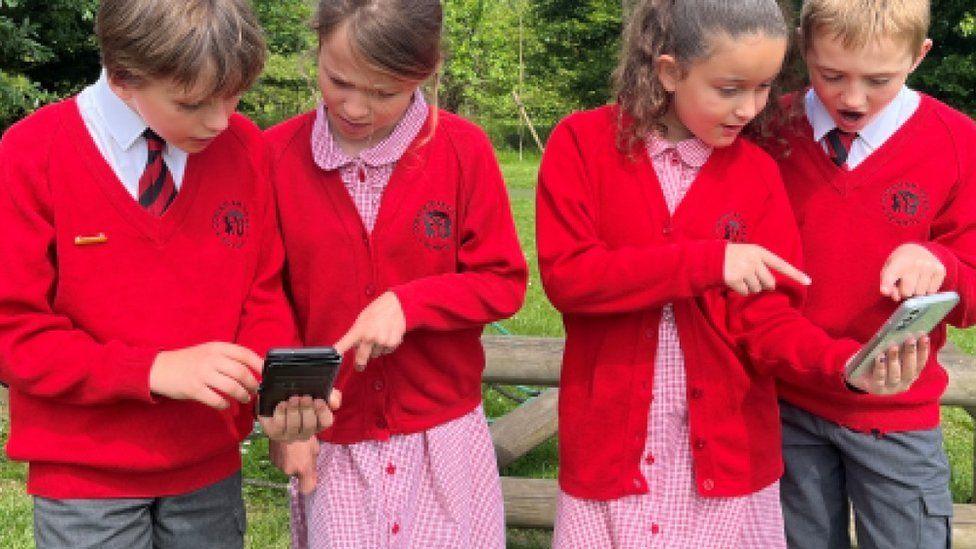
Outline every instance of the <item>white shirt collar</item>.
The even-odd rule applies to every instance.
[[[858,134],[858,138],[863,140],[871,150],[877,149],[900,128],[906,118],[905,114],[912,113],[917,109],[920,99],[918,93],[904,85],[894,99],[865,126]],[[835,128],[836,124],[825,106],[812,88],[805,95],[805,108],[808,120],[813,128],[813,136],[815,141],[820,142],[828,132]]]
[[[142,135],[148,126],[138,113],[131,109],[109,86],[107,72],[103,69],[99,79],[92,87],[92,93],[93,105],[105,121],[108,132],[120,147],[124,150],[129,150]]]

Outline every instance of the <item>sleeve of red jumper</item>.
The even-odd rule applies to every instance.
[[[0,341],[0,379],[16,391],[78,405],[95,405],[124,400],[152,401],[149,388],[149,371],[159,349],[132,346],[118,341],[98,342],[85,332],[74,327],[71,319],[52,309],[52,299],[57,283],[54,214],[46,167],[50,148],[39,144],[43,136],[7,135],[0,144],[0,239]]]
[[[966,138],[959,140],[955,154],[958,164],[959,178],[946,203],[933,220],[931,230],[931,240],[921,244],[934,254],[946,268],[946,277],[942,287],[943,291],[954,290],[960,295],[960,303],[947,318],[948,323],[961,328],[972,326],[976,321],[976,129],[967,128]]]
[[[457,216],[458,228],[457,272],[419,278],[392,288],[404,311],[408,330],[418,329],[449,330],[469,328],[508,317],[516,313],[523,302],[527,280],[526,262],[518,240],[506,190],[496,158],[487,137],[479,131],[464,147],[461,189]]]
[[[584,160],[585,140],[574,133],[569,124],[562,122],[552,133],[542,159],[537,194],[537,240],[541,278],[548,297],[555,307],[563,313],[594,314],[609,314],[629,312],[660,305],[679,299],[699,295],[708,289],[723,284],[725,242],[721,240],[694,241],[638,247],[610,248],[601,240],[598,233],[592,182]]]
[[[734,336],[744,348],[755,368],[766,375],[788,375],[794,382],[798,376],[813,383],[829,386],[844,387],[843,369],[847,362],[860,348],[860,343],[850,339],[834,339],[802,315],[799,308],[805,295],[803,287],[777,274],[777,289],[744,297],[729,290],[729,325]],[[775,178],[760,222],[756,224],[749,238],[750,242],[766,248],[802,270],[802,250],[799,232],[786,194],[779,179],[778,170],[770,161],[767,177]]]
[[[284,251],[277,219],[277,213],[267,165],[263,163],[263,178],[260,183],[264,191],[265,201],[261,224],[256,235],[259,239],[261,248],[257,260],[254,279],[243,308],[237,342],[263,356],[271,347],[284,347],[300,345],[292,309],[283,289],[282,272],[284,264]]]

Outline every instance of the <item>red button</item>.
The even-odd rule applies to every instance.
[[[673,227],[669,224],[670,225],[666,225],[662,230],[662,234],[665,236],[670,236],[673,232]]]
[[[392,534],[396,535],[399,532],[400,528],[398,523],[394,523],[392,526],[391,530]]]
[[[705,448],[706,444],[705,440],[700,438],[698,438],[694,443],[694,448],[697,450],[701,450]]]
[[[710,491],[714,489],[714,481],[711,479],[705,479],[702,484],[702,488],[706,491]]]
[[[654,522],[651,526],[651,530],[652,534],[659,534],[660,532],[660,528],[658,524]]]
[[[645,462],[648,464],[654,464],[655,460],[652,454],[648,454],[645,459]]]
[[[382,391],[384,387],[384,382],[381,380],[377,380],[373,382],[373,387],[375,391]]]
[[[391,463],[389,463],[386,469],[386,473],[390,475],[394,475],[396,471],[396,467]]]
[[[647,329],[644,334],[645,338],[649,340],[654,339],[654,338],[656,334],[656,330],[651,329]]]
[[[640,479],[636,478],[634,479],[633,480],[633,484],[634,488],[638,489],[641,488],[641,483]]]
[[[364,291],[364,292],[367,297],[371,297],[374,293],[375,291],[373,286],[371,285],[367,285]]]
[[[703,390],[699,388],[695,388],[691,390],[690,395],[692,399],[701,399],[703,396]]]

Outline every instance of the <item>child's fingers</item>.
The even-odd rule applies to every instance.
[[[901,262],[897,260],[886,263],[881,272],[880,280],[881,286],[881,294],[895,298],[892,292],[893,292],[899,279],[901,278],[902,274]]]
[[[914,354],[913,344],[909,344],[907,341],[900,346],[893,346],[888,349],[887,372],[886,384],[889,390],[897,388],[901,384],[903,371],[905,367],[910,367],[914,363],[909,354]],[[911,348],[911,353],[906,351]]]
[[[918,349],[918,356],[916,368],[918,375],[925,366],[929,358],[931,350],[931,341],[929,335],[924,335],[919,338]]]
[[[230,406],[226,399],[221,396],[208,386],[203,386],[194,392],[193,399],[205,405],[222,411]]]
[[[337,410],[341,407],[342,399],[342,392],[336,389],[332,389],[328,402],[329,406],[332,410]]]
[[[316,431],[324,430],[331,426],[334,420],[332,412],[327,403],[321,400],[316,400],[316,404],[314,408],[315,422],[317,426]]]
[[[249,392],[254,393],[258,392],[259,384],[249,367],[232,360],[226,360],[218,363],[216,367],[219,372],[235,381]]]
[[[303,440],[306,440],[316,434],[319,430],[318,415],[316,410],[312,405],[301,408],[301,428],[298,437]]]
[[[226,375],[221,370],[215,370],[208,373],[204,382],[208,387],[232,398],[243,404],[248,404],[251,400],[251,394],[235,379]]]
[[[360,341],[356,347],[355,360],[355,366],[358,371],[364,371],[372,353],[373,346],[372,342]]]
[[[252,350],[239,345],[229,344],[225,344],[222,350],[226,356],[246,366],[259,375],[263,368],[263,359]]]
[[[301,408],[291,403],[293,399],[289,399],[288,405],[286,408],[286,420],[284,434],[285,438],[290,441],[296,440],[300,438],[300,434],[302,430],[302,417]]]
[[[903,297],[908,298],[917,295],[916,291],[919,285],[920,275],[919,271],[916,268],[908,272],[903,274],[898,284],[899,292]]]
[[[776,286],[775,276],[772,273],[766,266],[767,265],[761,263],[757,270],[757,275],[762,286],[763,290],[774,290]]]
[[[305,495],[311,494],[314,490],[317,484],[317,473],[314,458],[297,474],[299,491]]]
[[[767,250],[763,250],[761,257],[762,262],[768,267],[803,285],[808,285],[812,282],[809,276],[781,258],[775,254]]]
[[[359,338],[359,332],[358,325],[354,324],[333,346],[336,351],[341,355],[343,355],[356,344]]]
[[[751,274],[744,277],[743,280],[748,290],[748,294],[753,294],[760,293],[763,289],[758,277],[754,274]]]

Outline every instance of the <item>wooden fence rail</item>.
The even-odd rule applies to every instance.
[[[500,468],[506,466],[556,434],[559,372],[563,347],[563,339],[530,337],[484,336],[487,363],[483,378],[485,382],[495,384],[530,385],[548,387],[541,394],[493,422],[491,431]],[[551,528],[555,517],[556,480],[502,477],[507,525],[515,527]],[[940,352],[940,361],[949,374],[949,386],[941,401],[942,405],[963,407],[976,419],[976,357],[965,354],[950,343]],[[954,506],[953,529],[953,547],[976,548],[976,504],[958,504]]]

